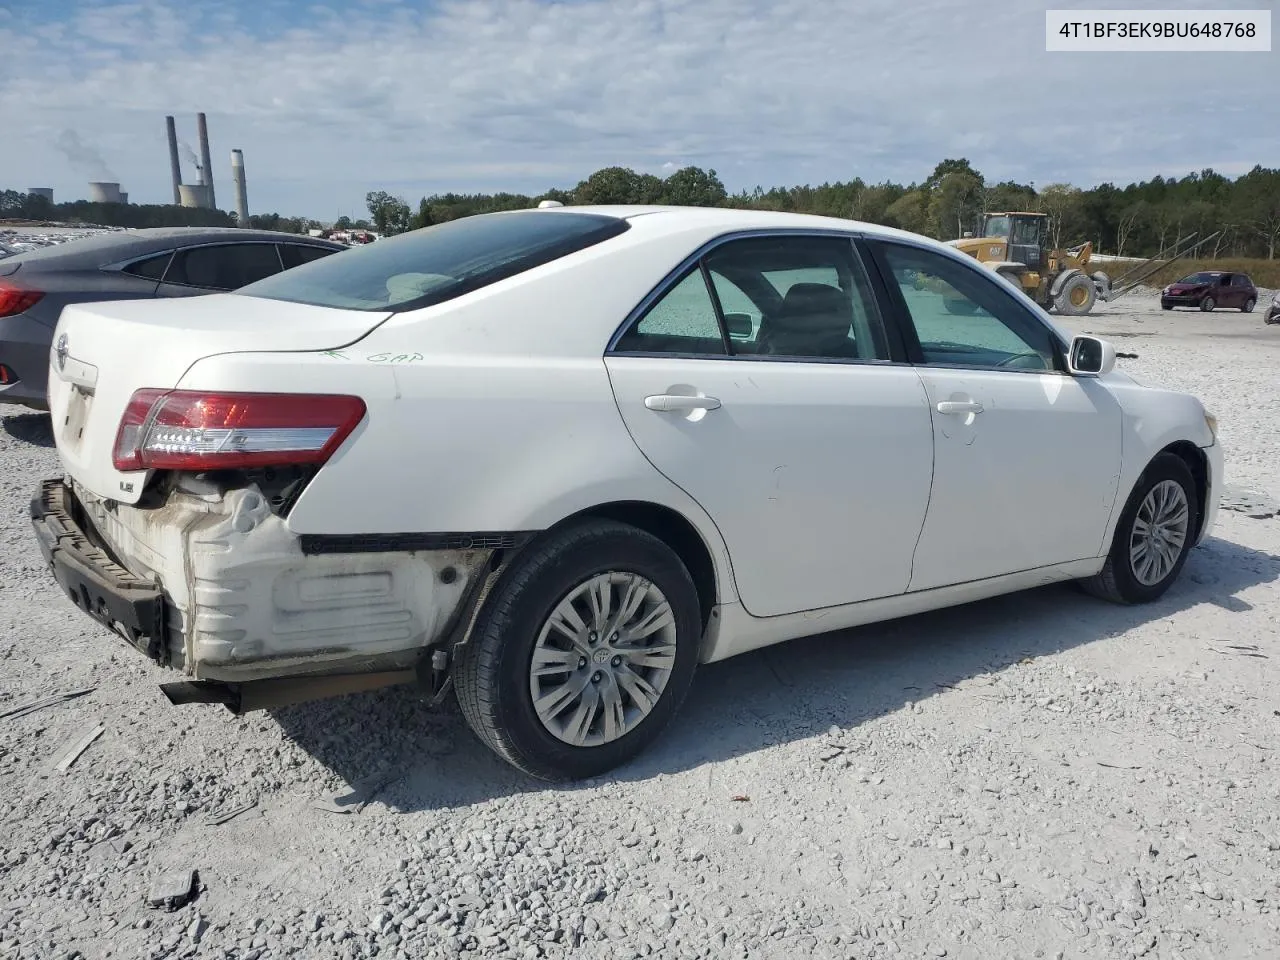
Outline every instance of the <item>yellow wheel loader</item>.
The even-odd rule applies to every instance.
[[[1112,298],[1111,282],[1107,274],[1100,271],[1089,274],[1092,244],[1087,242],[1078,247],[1065,250],[1047,250],[1048,215],[1042,213],[1026,212],[985,213],[980,236],[949,241],[950,245],[977,259],[985,266],[1006,277],[1046,310],[1054,309],[1065,315],[1086,315],[1099,300],[1106,301]]]

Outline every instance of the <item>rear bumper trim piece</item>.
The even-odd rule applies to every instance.
[[[162,589],[155,583],[138,577],[112,559],[106,551],[96,544],[76,517],[74,497],[62,479],[44,480],[30,505],[30,516],[39,546],[54,577],[72,602],[94,620],[110,629],[158,664],[165,665],[169,660],[166,630],[166,600]]]

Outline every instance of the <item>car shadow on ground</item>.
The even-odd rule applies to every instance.
[[[0,427],[10,436],[17,440],[45,448],[53,448],[55,444],[49,414],[33,411],[23,413],[0,416]]]
[[[1253,586],[1280,580],[1280,557],[1214,538],[1192,553],[1178,583],[1155,604],[1125,607],[1090,598],[1070,584],[1049,586],[881,624],[811,636],[701,667],[687,702],[663,736],[641,758],[594,783],[635,781],[680,772],[821,734],[833,725],[851,728],[937,694],[968,678],[1000,671],[1024,659],[1051,655],[1122,633],[1145,622],[1162,619],[1201,604],[1213,604],[1235,612],[1251,609],[1237,594]],[[578,785],[548,785],[528,778],[496,758],[472,735],[452,701],[433,710],[410,688],[357,695],[272,711],[287,736],[348,783],[384,782],[378,801],[401,812],[452,807],[520,793],[580,789]]]

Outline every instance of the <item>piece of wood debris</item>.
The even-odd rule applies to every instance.
[[[65,774],[75,762],[88,748],[93,742],[105,732],[105,726],[98,724],[88,729],[67,748],[61,758],[56,765],[56,769]]]
[[[49,706],[81,697],[95,690],[97,687],[88,687],[82,689],[53,694],[12,707],[0,712],[0,719],[23,716],[32,713]]]
[[[218,826],[224,824],[257,806],[257,799],[239,807],[233,808],[220,813],[209,816],[206,820],[207,825],[212,826]]]

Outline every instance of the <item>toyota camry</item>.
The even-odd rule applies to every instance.
[[[770,212],[654,207],[560,207],[475,216],[411,232],[289,270],[232,292],[191,299],[71,304],[62,311],[50,349],[49,398],[62,472],[35,491],[31,518],[53,577],[73,603],[174,675],[163,687],[173,703],[219,702],[238,712],[391,684],[415,684],[434,702],[453,695],[479,739],[519,769],[548,780],[594,776],[629,760],[672,722],[699,665],[790,639],[1071,579],[1112,602],[1144,603],[1162,596],[1213,525],[1223,462],[1214,419],[1194,397],[1138,383],[1119,369],[1110,343],[1065,332],[1014,286],[951,248],[916,235],[858,222]]]

